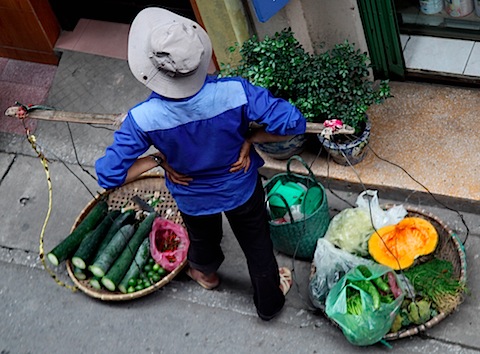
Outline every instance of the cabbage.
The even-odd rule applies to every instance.
[[[361,256],[368,256],[368,240],[375,230],[372,224],[369,212],[363,208],[348,208],[343,210],[332,218],[326,233],[324,237],[333,244],[342,249],[351,253]]]

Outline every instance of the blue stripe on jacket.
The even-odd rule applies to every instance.
[[[229,173],[230,166],[237,160],[249,126],[252,121],[265,125],[268,132],[280,135],[291,135],[305,133],[305,120],[298,110],[285,101],[274,97],[265,89],[251,85],[248,81],[238,78],[220,79],[208,78],[203,88],[194,96],[180,100],[167,99],[154,93],[144,102],[131,109],[120,129],[114,133],[114,143],[107,149],[105,155],[96,162],[96,170],[100,185],[105,188],[112,188],[123,184],[128,170],[138,157],[147,151],[152,144],[166,155],[168,163],[177,171],[191,176],[194,180],[187,186],[176,185],[167,180],[167,186],[175,199],[180,210],[191,215],[204,215],[233,209],[243,204],[252,194],[255,187],[258,169],[264,162],[252,147],[251,152],[251,168],[246,172]]]

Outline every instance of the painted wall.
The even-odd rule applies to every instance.
[[[254,28],[261,38],[266,34],[272,34],[286,27],[291,27],[295,33],[297,38],[307,50],[321,51],[322,47],[327,49],[347,39],[363,51],[368,51],[360,16],[357,6],[356,0],[292,0],[278,13],[268,21],[264,23],[259,22],[255,14],[251,0],[248,0],[248,5],[251,15]]]
[[[210,37],[215,54],[218,66],[220,67],[221,63],[229,63],[239,61],[238,53],[233,55],[229,52],[228,48],[234,45],[236,42],[241,43],[250,37],[253,32],[253,30],[250,24],[249,17],[241,0],[196,0],[195,2],[200,14],[206,30]]]
[[[368,51],[356,0],[290,0],[286,6],[265,23],[261,23],[257,17],[251,0],[195,0],[197,6],[207,31],[210,35],[217,60],[217,64],[226,63],[235,64],[239,59],[239,55],[229,53],[228,48],[236,43],[243,43],[251,34],[256,33],[261,39],[267,34],[271,35],[287,27],[291,27],[297,38],[307,51],[314,52],[320,52],[324,49],[328,49],[347,39],[363,51]]]

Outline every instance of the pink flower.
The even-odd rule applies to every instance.
[[[323,122],[324,127],[328,128],[332,128],[334,130],[338,129],[343,127],[343,123],[341,120],[335,119],[330,119],[332,120],[327,120]]]

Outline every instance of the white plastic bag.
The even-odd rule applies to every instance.
[[[397,224],[399,222],[407,215],[406,209],[401,205],[396,205],[391,208],[387,210],[384,210],[380,207],[378,199],[378,191],[374,190],[366,190],[359,195],[356,202],[357,207],[368,211],[371,216],[371,220],[373,220],[373,225],[377,231],[380,227]],[[369,200],[370,196],[372,198]]]
[[[367,259],[356,256],[348,252],[335,247],[334,245],[324,238],[318,239],[313,261],[315,268],[315,274],[310,278],[309,289],[309,293],[312,304],[318,308],[324,308],[326,298],[331,288],[351,269],[361,264],[368,265],[374,264],[374,262]]]
[[[362,256],[368,255],[368,240],[375,230],[384,226],[396,224],[406,216],[407,212],[403,206],[394,206],[388,210],[384,210],[380,207],[376,190],[366,190],[357,197],[356,208],[348,208],[343,210],[332,218],[326,233],[325,238],[338,247],[348,252]]]
[[[287,212],[284,217],[284,219],[288,222],[292,222],[304,219],[306,217],[305,216],[301,211],[301,204],[291,205],[290,210],[294,221],[290,220],[290,214]]]

